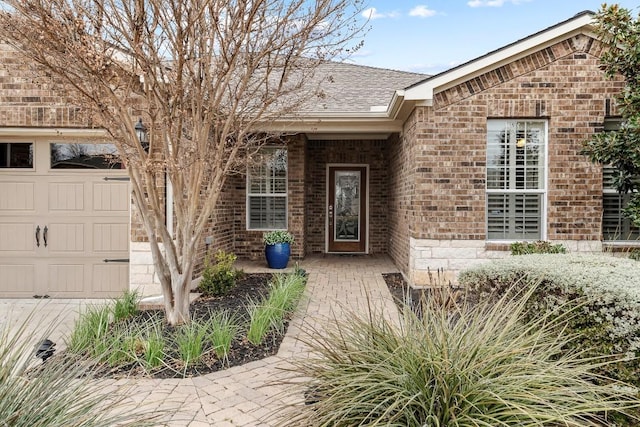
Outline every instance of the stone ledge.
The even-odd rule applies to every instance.
[[[160,310],[164,309],[164,296],[160,295],[151,296],[142,298],[138,304],[138,308],[143,311],[148,310]],[[202,294],[195,292],[190,292],[189,296],[191,304]]]

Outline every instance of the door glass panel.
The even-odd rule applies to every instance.
[[[51,169],[122,169],[122,164],[117,154],[117,150],[114,144],[60,143],[50,143],[51,163]]]
[[[334,204],[335,208],[334,241],[358,241],[360,238],[360,214],[361,180],[360,171],[335,171],[335,197]]]
[[[33,168],[33,143],[0,143],[0,168]]]

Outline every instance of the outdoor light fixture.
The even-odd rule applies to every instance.
[[[44,362],[54,354],[56,344],[49,339],[45,339],[39,343],[36,348],[35,355],[36,357],[41,358]]]
[[[526,138],[518,138],[516,142],[516,147],[519,148],[524,148],[526,144]]]
[[[139,118],[138,122],[136,123],[135,128],[136,134],[141,145],[146,152],[148,152],[149,148],[149,146],[148,135],[146,126],[142,123],[142,118]]]

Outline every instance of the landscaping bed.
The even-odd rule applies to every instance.
[[[287,308],[281,311],[279,319],[268,319],[263,331],[257,339],[252,331],[252,320],[261,307],[265,307],[273,290],[294,274],[275,277],[270,274],[240,274],[234,287],[223,295],[199,297],[191,304],[190,311],[193,321],[187,326],[171,326],[166,323],[163,310],[149,310],[139,311],[118,320],[113,306],[105,315],[102,308],[91,309],[82,316],[69,340],[68,349],[46,361],[45,364],[59,363],[61,359],[76,358],[80,361],[93,360],[91,375],[98,377],[129,377],[180,378],[198,376],[259,360],[276,354],[285,335],[293,312],[301,293],[299,284],[297,288],[298,296]],[[212,325],[220,323],[220,318],[229,319],[232,331],[228,350],[221,354],[214,342]],[[149,357],[153,350],[152,343],[156,339],[163,343],[156,359]],[[100,318],[106,316],[110,319],[102,326],[93,318]],[[104,336],[94,336],[102,329],[106,329]],[[302,290],[307,279],[303,277]]]

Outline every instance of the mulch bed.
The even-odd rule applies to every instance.
[[[232,342],[227,361],[223,362],[217,358],[213,352],[209,352],[197,363],[185,367],[178,355],[170,352],[165,359],[166,365],[148,372],[138,363],[133,363],[119,367],[97,366],[92,376],[103,378],[141,377],[164,378],[179,378],[199,376],[252,362],[277,354],[280,345],[286,332],[290,319],[285,319],[284,333],[269,333],[260,345],[254,345],[247,340],[244,332]],[[227,295],[215,297],[200,297],[190,304],[193,318],[206,319],[212,311],[229,310],[248,322],[248,316],[246,305],[249,299],[257,300],[268,294],[268,283],[271,278],[271,274],[246,274],[238,280],[237,284]],[[145,310],[127,321],[132,322],[145,322],[152,318],[164,319],[164,310]],[[163,324],[162,333],[166,340],[172,340],[177,328]],[[65,351],[50,358],[46,363],[55,363],[56,359],[62,357],[71,357]]]

